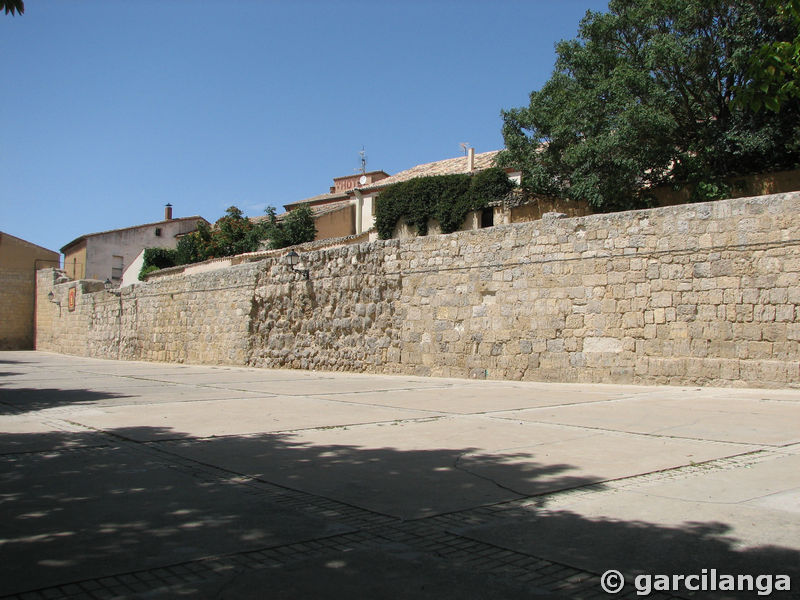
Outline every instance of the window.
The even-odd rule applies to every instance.
[[[111,278],[113,281],[117,281],[121,280],[122,276],[123,268],[123,256],[112,255],[112,273]]]
[[[156,237],[160,237],[162,233],[162,229],[160,228],[155,228],[155,235]]]

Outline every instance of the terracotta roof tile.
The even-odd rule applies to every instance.
[[[313,215],[315,217],[344,209],[351,204],[349,199],[343,200],[310,207]],[[251,217],[250,220],[257,223],[268,219],[268,215],[264,215],[256,217]],[[276,215],[277,220],[280,221],[284,219],[289,213],[289,211]]]
[[[421,177],[468,173],[468,156],[455,158],[419,165],[359,189],[363,191],[371,191],[381,189],[389,185]],[[500,150],[476,154],[474,158],[474,171],[486,170],[494,165],[494,160]]]
[[[337,193],[325,193],[312,197],[282,205],[286,208],[298,206],[307,203],[311,203],[330,200],[349,198],[347,192],[339,192]]]

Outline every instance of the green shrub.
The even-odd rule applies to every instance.
[[[139,274],[138,278],[140,281],[144,281],[147,275],[153,272],[160,270],[158,266],[152,265],[147,266],[143,266]]]
[[[138,279],[143,281],[146,275],[160,269],[171,267],[176,265],[176,251],[168,248],[147,248],[144,250],[143,263]]]
[[[144,254],[144,265],[149,266],[153,265],[160,269],[175,266],[176,262],[175,250],[167,248],[146,248]]]
[[[690,198],[690,202],[703,202],[731,198],[731,187],[726,183],[719,181],[702,181],[695,185]]]

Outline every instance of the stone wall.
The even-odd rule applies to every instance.
[[[29,349],[33,347],[33,313],[34,275],[32,269],[10,269],[0,268],[0,350],[19,349]]]
[[[0,350],[28,350],[34,347],[34,322],[35,308],[34,295],[36,283],[36,269],[60,264],[60,257],[58,253],[0,231]]]
[[[41,272],[39,280],[39,349],[114,358],[448,376],[558,381],[774,386],[800,385],[800,192],[770,196],[575,218],[557,218],[406,240],[388,240],[302,253],[309,280],[272,258],[206,273],[167,275],[115,295],[84,282],[55,283],[56,271]],[[77,286],[75,312],[65,308],[69,286]],[[56,304],[41,301],[51,289],[62,304],[60,318]]]

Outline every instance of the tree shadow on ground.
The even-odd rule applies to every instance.
[[[7,359],[0,359],[0,364],[4,370],[6,365],[27,364],[22,361]],[[8,377],[21,375],[25,374],[22,372],[12,371],[8,371],[2,370],[0,373],[0,377]]]
[[[384,516],[399,527],[413,518],[424,525],[430,516],[520,499],[513,490],[541,482],[544,490],[570,489],[598,481],[591,476],[570,474],[576,468],[566,464],[550,464],[543,458],[521,462],[484,454],[471,460],[469,472],[458,468],[458,458],[474,451],[474,447],[403,450],[389,447],[365,448],[351,444],[313,444],[290,433],[197,439],[166,427],[130,427],[98,432],[37,431],[0,433],[0,579],[3,595],[183,563],[202,558],[325,539],[355,531],[360,527],[346,508],[353,506]],[[667,526],[636,520],[589,518],[568,510],[549,510],[546,503],[516,512],[508,519],[471,527],[455,518],[449,531],[464,537],[599,573],[609,567],[627,573],[700,573],[703,568],[729,573],[789,573],[800,586],[800,553],[795,549],[770,546],[740,549],[731,526],[721,521]],[[351,597],[359,591],[363,597],[464,598],[540,597],[539,592],[442,556],[435,546],[421,549],[412,542],[405,550],[380,539],[380,529],[374,529],[375,547],[366,555],[348,554],[331,547],[325,560],[312,557],[281,569],[221,576],[225,589],[214,589],[213,598],[263,597],[265,590],[277,590],[270,597]],[[186,586],[186,594],[209,598],[208,588]],[[286,504],[282,489],[305,491]],[[700,594],[694,597],[755,597],[749,594]],[[259,487],[258,480],[278,486]],[[327,580],[333,587],[319,588]]]
[[[34,413],[43,410],[68,406],[93,405],[105,400],[109,400],[130,397],[126,395],[109,392],[101,392],[84,389],[28,388],[30,387],[18,388],[0,387],[0,414],[12,414],[23,415],[27,413]]]

